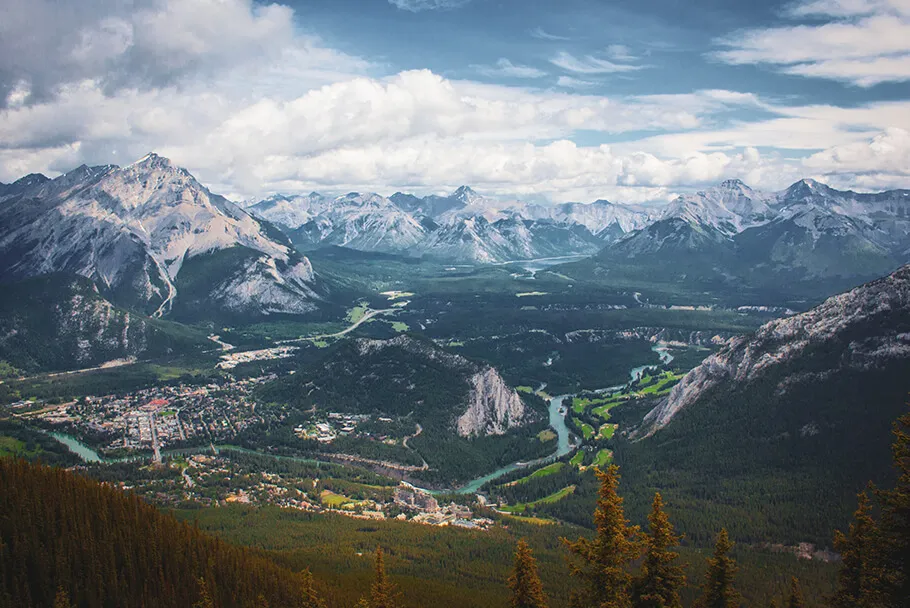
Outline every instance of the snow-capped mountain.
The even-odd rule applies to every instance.
[[[590,203],[565,203],[557,205],[529,205],[514,207],[514,213],[526,219],[542,220],[546,219],[551,221],[584,226],[593,234],[614,234],[608,229],[618,227],[621,233],[628,233],[646,226],[654,219],[648,211],[637,207],[614,203],[601,199]]]
[[[775,196],[755,191],[738,179],[723,181],[719,186],[694,194],[682,195],[668,205],[660,215],[659,220],[675,218],[682,219],[690,223],[711,226],[727,236],[732,236],[750,227],[763,224],[772,219],[776,214],[772,208]]]
[[[82,166],[52,180],[35,178],[12,193],[5,187],[0,212],[0,277],[19,278],[57,272],[76,274],[91,278],[112,301],[162,315],[169,313],[178,297],[181,269],[191,260],[219,258],[218,253],[239,248],[249,253],[241,267],[222,265],[219,272],[225,283],[210,283],[230,291],[232,297],[225,300],[233,311],[304,313],[313,310],[319,297],[313,289],[315,276],[308,260],[300,256],[282,236],[221,196],[211,193],[184,169],[175,166],[166,158],[152,154],[124,168],[111,165],[96,167]]]
[[[360,250],[428,257],[453,261],[488,263],[520,259],[596,253],[604,244],[646,224],[649,215],[642,210],[601,200],[590,204],[572,203],[550,206],[513,202],[503,203],[483,196],[466,186],[462,186],[448,196],[431,195],[422,198],[399,192],[388,198],[375,194],[351,193],[331,200],[315,193],[304,196],[275,195],[249,207],[251,214],[276,224],[286,231],[294,244],[304,250],[326,245],[338,245]]]
[[[755,284],[772,284],[785,276],[789,279],[824,279],[830,277],[867,279],[887,272],[910,259],[910,191],[900,190],[871,194],[839,191],[812,180],[802,180],[779,193],[765,193],[754,190],[738,180],[728,180],[718,186],[695,194],[680,196],[664,209],[657,220],[645,227],[619,237],[599,254],[596,263],[607,269],[618,264],[653,268],[654,274],[677,279],[698,277],[730,283],[743,279]]]
[[[275,195],[250,206],[245,209],[254,216],[271,222],[285,229],[296,229],[310,220],[323,214],[327,209],[328,199],[315,191],[310,194],[290,197],[280,195]]]

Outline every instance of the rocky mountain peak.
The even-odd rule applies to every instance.
[[[130,165],[130,167],[142,167],[152,169],[171,168],[175,168],[175,166],[170,159],[159,155],[154,152],[150,152],[150,153]]]
[[[23,188],[43,184],[51,180],[50,178],[40,173],[31,173],[17,180],[10,185],[14,186],[23,187]]]

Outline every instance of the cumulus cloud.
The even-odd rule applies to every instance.
[[[904,186],[910,181],[910,131],[899,128],[890,128],[877,135],[870,140],[835,146],[812,155],[803,161],[803,166],[814,173],[844,185],[858,185],[865,188]]]
[[[603,74],[610,73],[629,72],[639,70],[645,66],[625,64],[598,58],[591,55],[587,55],[583,57],[577,57],[566,51],[561,51],[549,60],[551,63],[567,71],[582,74]]]
[[[472,65],[472,67],[480,73],[487,76],[498,76],[510,78],[540,78],[547,75],[547,72],[531,66],[513,64],[511,61],[505,58],[500,58],[495,65],[490,66],[486,65]]]
[[[295,35],[292,8],[275,4],[261,5],[249,0],[136,0],[135,4],[110,0],[87,0],[77,3],[62,3],[51,0],[9,0],[4,7],[4,19],[0,21],[0,104],[21,83],[26,82],[34,100],[43,99],[55,93],[59,86],[88,79],[102,83],[109,92],[120,88],[168,86],[192,77],[208,77],[224,69],[252,61],[261,63],[277,59],[295,47],[303,49],[318,46],[318,41]]]
[[[9,181],[34,170],[54,174],[82,164],[129,163],[153,149],[187,168],[215,191],[243,199],[279,191],[408,189],[425,192],[469,183],[491,194],[541,195],[556,200],[591,200],[602,197],[633,202],[666,197],[682,188],[699,187],[727,177],[739,177],[756,186],[781,187],[809,172],[818,175],[852,175],[861,183],[887,183],[906,178],[906,133],[910,131],[910,102],[884,102],[853,107],[776,105],[747,92],[709,89],[674,95],[612,96],[591,94],[585,77],[608,73],[632,55],[628,48],[609,47],[598,57],[559,56],[572,69],[551,90],[447,79],[426,69],[379,76],[373,64],[337,51],[294,27],[303,20],[286,6],[257,4],[249,0],[184,0],[86,1],[84,13],[50,0],[10,0],[11,14],[33,18],[53,4],[62,13],[31,23],[32,35],[8,38],[9,20],[0,21],[0,51],[16,48],[13,39],[48,58],[44,63],[22,53],[0,52],[0,79],[4,86],[0,116],[0,180]],[[501,59],[487,69],[540,83],[536,69]],[[572,143],[579,131],[622,142],[607,146]],[[731,122],[730,116],[756,110],[768,118]]]
[[[793,19],[812,18],[812,23],[741,31],[716,41],[725,49],[713,53],[714,57],[731,64],[766,64],[790,74],[835,80],[867,88],[883,82],[910,81],[910,5],[904,0],[816,0],[793,5],[787,13]]]
[[[419,12],[429,10],[447,10],[461,7],[470,2],[472,0],[388,0],[390,4],[400,9],[415,12]]]

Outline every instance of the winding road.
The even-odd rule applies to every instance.
[[[363,323],[378,315],[397,312],[397,309],[389,308],[390,309],[370,310],[366,311],[362,317],[345,329],[335,333],[318,335],[278,341],[277,344],[286,344],[305,341],[313,341],[328,338],[336,338],[344,336],[358,327]]]

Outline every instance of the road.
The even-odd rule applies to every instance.
[[[406,448],[413,451],[421,458],[422,464],[422,468],[425,470],[429,468],[428,464],[420,453],[416,449],[412,448],[408,445],[408,440],[418,436],[422,433],[422,427],[420,424],[416,424],[416,428],[415,433],[404,438],[401,444]]]
[[[345,329],[336,333],[311,336],[301,338],[278,341],[277,344],[286,344],[305,341],[314,341],[327,338],[336,338],[344,336],[358,327],[363,323],[376,316],[382,314],[397,312],[397,309],[389,308],[390,309],[373,310],[369,310],[357,321]]]

